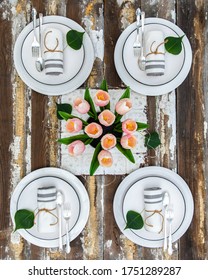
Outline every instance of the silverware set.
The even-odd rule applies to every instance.
[[[170,204],[170,198],[168,193],[166,192],[165,191],[163,198],[164,217],[164,239],[163,250],[166,251],[168,250],[168,254],[171,255],[172,255],[173,251],[172,246],[172,223],[174,216],[174,211],[173,206],[174,205]],[[167,239],[167,228],[169,228],[169,236]]]
[[[145,71],[145,67],[146,61],[144,54],[144,26],[145,16],[145,12],[138,8],[136,11],[136,37],[133,46],[134,56],[137,57],[138,57],[138,64],[141,71]],[[140,27],[141,24],[141,29]]]
[[[34,33],[33,41],[31,46],[32,50],[32,57],[36,58],[36,62],[35,63],[37,71],[41,72],[44,68],[44,60],[42,54],[42,30],[43,18],[43,14],[41,13],[39,13],[39,21],[38,36],[37,33],[37,28],[36,30],[37,24],[37,12],[35,8],[33,8],[32,11],[33,29],[33,35]]]
[[[59,250],[62,251],[63,249],[62,230],[62,217],[63,217],[65,221],[66,235],[66,246],[65,250],[67,254],[70,253],[71,248],[70,245],[69,225],[69,223],[71,216],[71,207],[69,202],[64,202],[64,196],[62,192],[58,190],[57,195],[56,202],[58,210],[59,224]]]

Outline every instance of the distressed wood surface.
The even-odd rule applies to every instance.
[[[159,131],[162,144],[160,148],[147,154],[144,166],[153,165],[163,166],[177,172],[182,176],[189,186],[193,195],[196,209],[192,224],[184,236],[174,244],[174,251],[172,259],[207,259],[208,251],[207,224],[208,226],[207,203],[208,146],[207,142],[208,100],[207,80],[208,72],[206,62],[208,58],[208,31],[207,18],[208,0],[180,0],[107,0],[88,0],[84,1],[70,0],[2,0],[0,6],[0,146],[0,259],[170,259],[161,249],[150,249],[139,246],[130,241],[120,232],[113,215],[113,200],[117,187],[127,174],[119,175],[79,176],[89,194],[90,202],[90,215],[86,226],[82,232],[71,244],[72,249],[70,254],[60,253],[57,248],[47,249],[34,246],[22,238],[18,233],[14,233],[9,208],[11,194],[20,180],[28,173],[39,168],[49,166],[62,167],[61,150],[56,140],[60,132],[60,125],[55,116],[56,102],[60,101],[62,97],[48,97],[35,92],[22,82],[13,65],[13,50],[16,39],[21,31],[31,20],[31,10],[32,6],[45,15],[59,15],[68,17],[81,24],[92,40],[95,52],[95,61],[90,76],[82,87],[98,88],[103,78],[107,79],[110,88],[119,90],[125,87],[116,72],[113,59],[115,44],[123,30],[135,21],[135,9],[140,6],[145,12],[147,17],[160,17],[172,21],[181,27],[190,40],[193,51],[193,64],[188,77],[179,88],[172,92],[159,97],[146,97],[145,108],[150,129]]]

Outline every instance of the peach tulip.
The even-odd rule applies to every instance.
[[[128,119],[123,122],[122,123],[122,129],[124,133],[129,134],[130,134],[136,131],[137,129],[137,124],[134,120],[130,119]]]
[[[127,149],[131,149],[135,147],[137,143],[137,140],[135,136],[130,134],[128,134],[126,135],[121,137],[121,142],[120,142],[123,148]]]
[[[102,127],[100,127],[102,126],[94,122],[93,122],[89,124],[85,127],[85,132],[89,137],[94,138],[98,138],[102,135],[103,131]]]
[[[84,152],[85,148],[85,146],[83,142],[79,140],[77,140],[68,145],[68,151],[71,156],[76,156],[80,155]]]
[[[87,113],[90,109],[90,104],[84,99],[78,97],[78,99],[77,97],[74,101],[74,107],[79,113],[83,114]]]
[[[104,167],[108,167],[112,166],[113,162],[113,160],[112,156],[110,152],[105,150],[101,150],[99,154],[98,155],[98,160],[100,165]]]
[[[105,134],[101,139],[101,145],[104,150],[108,150],[114,147],[115,147],[115,146],[117,142],[116,137],[112,134],[108,133],[110,134]]]
[[[132,108],[132,102],[129,98],[126,98],[119,100],[116,105],[115,109],[118,114],[123,115],[130,111]]]
[[[110,110],[106,109],[107,110],[103,110],[99,115],[98,118],[100,123],[105,126],[109,126],[113,124],[115,120],[115,116]]]
[[[94,101],[97,106],[102,107],[106,106],[109,103],[110,99],[110,94],[109,96],[108,92],[102,90],[98,90],[94,98]]]
[[[82,130],[82,125],[83,125],[81,120],[77,118],[71,118],[73,119],[68,119],[66,123],[66,130],[71,133],[76,132],[80,132],[78,131]]]

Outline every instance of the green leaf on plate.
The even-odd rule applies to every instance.
[[[137,122],[137,131],[145,129],[149,127],[149,125],[145,123]]]
[[[65,112],[66,113],[71,114],[72,110],[72,106],[71,105],[66,103],[60,104],[56,103],[57,113],[57,117],[59,120],[63,120],[64,119],[59,113],[59,111]]]
[[[34,217],[34,212],[25,209],[21,209],[17,211],[16,212],[14,217],[15,223],[15,231],[19,229],[28,229],[32,228],[34,224],[34,220],[35,216]]]
[[[77,140],[81,140],[85,145],[87,141],[88,145],[89,144],[89,140],[91,140],[91,138],[89,138],[89,136],[85,134],[81,134],[79,135],[75,135],[70,137],[62,138],[58,139],[58,142],[62,144],[68,145]]]
[[[130,161],[133,163],[135,163],[135,160],[131,150],[129,149],[124,149],[119,142],[118,144],[117,142],[116,146],[119,151]]]
[[[165,47],[166,51],[174,55],[179,55],[182,50],[182,40],[185,35],[184,35],[180,37],[174,37],[170,36],[165,38]]]
[[[88,125],[88,122],[78,117],[62,111],[58,111],[58,113],[62,118],[63,119],[66,121],[69,119],[76,118],[81,120],[84,126]]]
[[[135,211],[131,210],[129,210],[126,215],[126,225],[125,229],[133,229],[137,230],[142,228],[144,226],[144,222],[142,217],[141,214]]]
[[[150,149],[154,149],[160,145],[161,143],[159,136],[157,132],[153,132],[151,133],[147,133],[145,136],[145,146]]]
[[[90,167],[90,176],[94,176],[93,175],[99,166],[98,155],[101,150],[102,150],[101,143],[99,142],[96,147],[94,152]]]
[[[90,105],[90,111],[87,113],[91,116],[89,117],[93,117],[96,121],[98,119],[97,112],[95,108],[94,103],[90,95],[90,93],[89,88],[86,88],[84,96],[84,98]]]
[[[71,30],[67,32],[66,37],[67,44],[73,49],[75,50],[79,50],[81,48],[83,41],[83,37],[85,32],[79,32],[75,30]]]

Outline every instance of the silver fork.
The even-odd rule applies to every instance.
[[[135,56],[139,56],[141,47],[140,38],[140,31],[139,33],[140,21],[141,11],[139,7],[136,11],[136,23],[137,29],[136,27],[137,32],[135,41],[133,45],[134,55]]]
[[[174,211],[172,206],[170,205],[168,209],[167,210],[167,220],[169,223],[169,234],[168,247],[168,251],[169,255],[172,255],[173,251],[172,246],[172,223],[174,216]]]
[[[32,14],[33,26],[34,38],[32,44],[32,57],[38,57],[39,53],[40,44],[39,43],[37,39],[36,26],[36,22],[37,12],[35,8],[32,9]]]
[[[63,216],[65,220],[66,228],[66,253],[70,253],[71,248],[70,247],[69,229],[69,221],[71,217],[71,210],[70,203],[65,203],[63,207]]]

